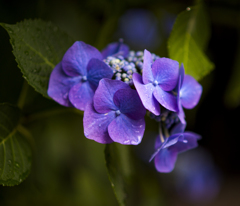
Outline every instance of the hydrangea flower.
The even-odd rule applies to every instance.
[[[125,44],[123,44],[123,39],[119,39],[119,42],[114,42],[107,45],[108,46],[101,51],[103,52],[101,52],[104,59],[108,57],[109,56],[116,56],[120,55],[124,57],[124,58],[128,56],[129,52],[129,47]]]
[[[181,122],[184,124],[186,123],[184,117],[185,119],[185,115],[182,107],[186,108],[187,109],[191,109],[195,107],[198,103],[202,93],[202,87],[192,76],[188,75],[184,75],[184,68],[183,64],[182,64],[179,71],[179,78],[177,87],[178,111],[178,116]]]
[[[182,155],[179,159],[174,171],[174,175],[176,176],[175,186],[180,197],[193,204],[204,205],[209,204],[219,193],[221,186],[221,173],[214,163],[211,154],[204,149],[198,148],[190,153],[186,153]]]
[[[144,53],[144,57],[142,75],[138,74],[133,74],[133,82],[144,106],[147,109],[151,112],[156,115],[160,115],[160,107],[159,103],[164,107],[172,111],[178,111],[177,98],[171,91],[176,87],[178,79],[179,71],[179,65],[177,61],[172,60],[168,58],[162,58],[156,59],[152,64],[152,56],[149,51],[145,50]]]
[[[62,61],[55,67],[51,74],[49,84],[48,91],[48,95],[60,104],[66,106],[73,106],[80,110],[84,110],[87,103],[91,101],[99,82],[103,78],[112,78],[113,74],[112,70],[106,63],[102,61],[103,57],[101,53],[95,48],[81,41],[77,41],[69,48],[63,57]],[[125,49],[126,46],[123,46],[113,51],[110,49],[114,46],[109,46],[105,49],[105,53],[112,54],[114,51],[119,53],[119,49]]]
[[[180,123],[173,128],[169,137],[165,137],[164,141],[162,142],[159,136],[157,138],[155,143],[155,147],[156,151],[152,156],[150,160],[151,161],[154,157],[155,168],[156,166],[157,171],[165,173],[171,172],[174,168],[177,157],[179,153],[183,152],[196,147],[198,146],[197,139],[198,141],[201,137],[197,134],[190,132],[184,132],[185,127],[186,125]]]
[[[99,85],[97,89],[93,98],[93,102],[87,105],[84,114],[83,122],[84,128],[84,133],[86,137],[100,143],[107,143],[116,142],[127,145],[131,144],[136,145],[140,143],[142,139],[144,133],[145,127],[145,122],[144,118],[146,111],[136,91],[130,88],[130,86],[123,82],[118,80],[112,80],[104,78],[105,79],[100,80]]]

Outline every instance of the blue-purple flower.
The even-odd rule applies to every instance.
[[[196,147],[198,146],[197,139],[198,141],[201,137],[197,134],[190,132],[184,132],[185,126],[185,125],[180,123],[173,128],[169,137],[160,137],[158,136],[155,143],[155,147],[156,151],[155,152],[152,156],[150,160],[151,161],[154,157],[155,168],[160,172],[166,173],[171,172],[174,168],[177,157],[179,153],[183,152]]]
[[[145,50],[144,53],[144,57],[142,75],[138,74],[133,74],[133,81],[137,91],[145,108],[156,115],[160,115],[160,107],[159,103],[164,107],[169,110],[177,112],[178,111],[177,98],[172,92],[176,85],[177,85],[179,73],[179,62],[175,61],[168,58],[162,58],[156,59],[152,64],[152,56],[149,51]]]
[[[202,93],[202,87],[192,76],[188,75],[184,75],[184,70],[183,63],[180,68],[179,74],[179,78],[177,87],[178,99],[178,116],[181,122],[184,124],[186,123],[185,120],[185,115],[182,107],[186,108],[187,109],[191,109],[195,107],[198,103]]]
[[[198,148],[190,153],[183,154],[179,159],[174,171],[174,175],[176,176],[176,180],[175,184],[180,197],[193,204],[204,205],[209,204],[218,194],[220,190],[221,186],[221,173],[214,163],[211,154],[202,148]]]
[[[123,39],[119,39],[119,42],[114,42],[107,45],[102,51],[103,52],[101,52],[104,59],[108,57],[109,56],[118,56],[120,55],[124,57],[127,57],[129,53],[129,47],[125,44],[123,43]]]
[[[93,98],[93,102],[87,105],[84,114],[83,122],[84,126],[84,133],[86,137],[100,143],[106,143],[117,142],[123,144],[130,145],[128,144],[136,145],[140,143],[142,139],[144,133],[145,127],[145,122],[144,118],[146,111],[136,91],[130,88],[130,86],[123,82],[118,80],[112,80],[103,78],[105,79],[100,80],[99,85],[97,89]]]
[[[51,74],[49,84],[48,91],[48,95],[60,104],[68,107],[73,106],[81,110],[84,110],[87,103],[89,103],[92,99],[99,82],[103,78],[112,78],[113,72],[111,68],[107,64],[102,61],[103,57],[101,53],[95,48],[81,41],[77,41],[70,47],[64,55],[62,60],[54,69]]]

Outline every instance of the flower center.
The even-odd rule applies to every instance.
[[[115,111],[115,113],[118,117],[121,113],[120,110],[116,110],[118,111]]]
[[[158,81],[156,79],[152,84],[155,86],[159,85],[158,84]]]
[[[88,81],[87,80],[87,76],[82,76],[82,77],[81,81],[84,82]]]

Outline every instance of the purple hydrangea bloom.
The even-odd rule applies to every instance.
[[[178,154],[187,150],[192,149],[198,146],[197,140],[200,139],[200,135],[190,132],[184,132],[185,126],[185,125],[180,123],[173,128],[169,137],[165,138],[164,142],[161,141],[159,135],[156,140],[155,145],[156,152],[151,156],[150,162],[154,157],[155,168],[156,166],[157,171],[165,173],[171,172],[174,168],[177,157]]]
[[[197,150],[181,155],[175,168],[176,181],[175,183],[180,197],[194,204],[203,205],[209,204],[218,194],[220,190],[221,186],[221,173],[214,163],[211,154],[204,149],[198,148]]]
[[[156,115],[160,115],[160,107],[159,103],[167,109],[175,112],[178,111],[177,98],[171,91],[176,87],[178,79],[179,71],[179,65],[177,61],[172,60],[168,58],[162,58],[156,59],[154,63],[152,63],[152,56],[150,52],[146,50],[144,52],[144,57],[142,75],[138,74],[137,73],[133,74],[133,81],[137,91],[145,108]]]
[[[127,43],[136,49],[140,49],[141,50],[146,48],[151,49],[155,49],[160,45],[161,41],[161,35],[159,27],[159,23],[157,17],[151,12],[145,9],[131,9],[124,13],[119,20],[119,28],[118,35],[120,35],[125,39]]]
[[[55,67],[51,74],[49,84],[48,91],[48,95],[60,104],[66,106],[73,106],[81,110],[84,110],[87,103],[91,101],[99,82],[103,78],[112,78],[113,72],[111,68],[101,60],[103,60],[102,54],[95,48],[81,41],[77,41],[69,48],[63,57],[62,61]]]
[[[202,93],[202,87],[192,76],[188,75],[184,75],[184,70],[183,63],[180,68],[178,84],[176,90],[177,88],[178,98],[177,96],[178,102],[178,116],[181,122],[184,124],[186,123],[184,117],[185,119],[185,115],[182,107],[186,108],[187,109],[191,109],[195,107],[198,103]]]
[[[130,88],[130,86],[123,82],[118,80],[112,80],[103,78],[105,79],[100,80],[99,85],[97,89],[93,98],[93,102],[87,105],[84,114],[83,122],[84,128],[84,133],[86,137],[100,143],[106,143],[117,142],[123,144],[130,145],[128,144],[136,145],[140,143],[142,139],[144,133],[145,127],[145,122],[144,118],[146,111],[136,91]]]
[[[123,39],[119,39],[119,42],[116,42],[108,44],[102,51],[103,58],[107,58],[109,56],[118,56],[120,55],[124,57],[124,58],[128,56],[129,52],[129,47],[125,44],[123,44]]]

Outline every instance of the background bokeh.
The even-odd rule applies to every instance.
[[[206,3],[211,23],[211,36],[206,53],[215,65],[215,70],[201,80],[203,87],[203,92],[201,100],[198,106],[192,110],[186,111],[187,123],[187,129],[203,136],[199,143],[199,148],[180,155],[174,172],[167,174],[159,174],[155,169],[153,163],[148,164],[148,160],[152,153],[153,143],[157,130],[157,126],[154,121],[147,119],[147,126],[145,135],[141,144],[134,147],[130,146],[134,157],[139,183],[131,194],[135,196],[130,205],[150,206],[159,205],[173,206],[190,205],[236,206],[240,205],[240,152],[239,148],[240,84],[240,2],[236,0],[207,0]],[[83,136],[82,116],[72,113],[64,112],[60,114],[39,115],[35,118],[30,119],[27,125],[34,137],[33,163],[30,176],[18,186],[10,187],[0,186],[0,205],[8,206],[17,205],[118,205],[106,173],[104,155],[104,146],[87,139]],[[27,0],[23,1],[9,0],[0,0],[0,22],[11,24],[27,19],[40,18],[54,23],[76,40],[80,40],[92,45],[101,50],[110,42],[123,38],[133,51],[147,49],[160,56],[168,56],[167,49],[167,41],[176,16],[187,7],[194,5],[195,1],[157,0],[59,0]],[[16,104],[24,80],[13,56],[8,34],[4,29],[0,27],[0,102],[8,102]],[[25,114],[44,111],[53,108],[63,108],[54,102],[43,97],[30,87],[24,109]]]

